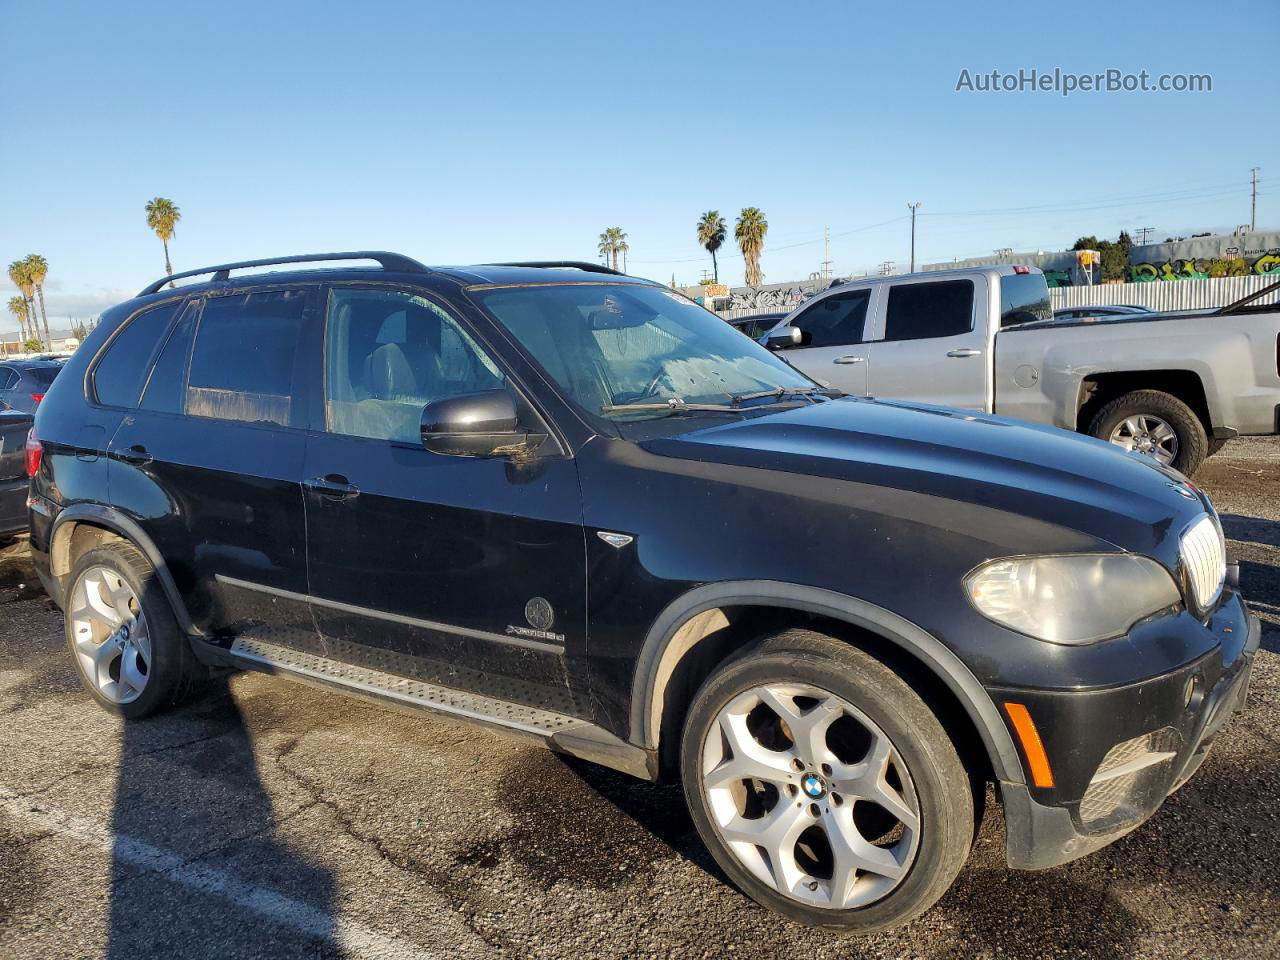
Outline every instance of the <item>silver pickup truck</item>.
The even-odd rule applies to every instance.
[[[1280,307],[1274,301],[1280,282],[1221,309],[1196,313],[1138,314],[1091,319],[1054,320],[1045,278],[1037,268],[1004,265],[852,280],[825,290],[782,319],[763,339],[798,369],[847,393],[917,401],[1004,415],[1083,432],[1151,456],[1189,475],[1230,437],[1280,433]]]

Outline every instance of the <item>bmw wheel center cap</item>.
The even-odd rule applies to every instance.
[[[826,783],[822,777],[813,773],[808,773],[801,780],[801,788],[805,795],[811,799],[816,800],[824,796],[826,792]]]

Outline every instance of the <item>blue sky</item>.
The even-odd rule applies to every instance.
[[[553,3],[20,3],[3,0],[7,52],[0,67],[7,128],[0,144],[0,262],[38,251],[52,264],[46,291],[54,317],[88,317],[164,272],[160,245],[144,224],[143,205],[153,195],[171,197],[184,212],[171,253],[177,270],[228,260],[335,249],[386,248],[438,264],[521,258],[595,258],[599,231],[616,224],[629,233],[631,272],[692,284],[711,263],[695,242],[694,225],[702,211],[716,207],[730,221],[747,204],[763,208],[770,225],[762,261],[767,282],[801,278],[820,266],[824,225],[831,227],[833,269],[846,274],[908,259],[907,201],[920,201],[917,262],[990,253],[994,248],[1060,249],[1080,235],[1152,226],[1157,236],[1247,222],[1249,168],[1262,166],[1258,226],[1280,227],[1280,132],[1273,120],[1275,42],[1280,33],[1280,5],[1259,4],[1219,17],[1198,2],[1116,6],[1003,4]],[[1109,69],[1212,74],[1213,93],[957,93],[959,73],[1034,68],[1084,73]],[[721,279],[741,283],[742,259],[725,250]]]

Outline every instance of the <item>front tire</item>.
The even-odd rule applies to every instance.
[[[1192,475],[1209,453],[1209,439],[1201,420],[1188,405],[1170,394],[1155,390],[1138,390],[1126,394],[1110,402],[1099,411],[1089,428],[1090,435],[1105,440],[1129,450],[1144,453],[1188,476]]]
[[[711,853],[735,884],[755,901],[800,922],[844,933],[867,933],[906,922],[932,906],[949,888],[967,858],[974,834],[974,803],[969,775],[936,716],[903,679],[875,658],[836,639],[806,630],[790,630],[760,643],[714,673],[702,686],[691,705],[682,737],[681,768],[685,794],[694,822]]]
[[[134,545],[123,542],[114,542],[85,552],[78,559],[67,582],[65,620],[66,639],[83,685],[104,709],[128,719],[140,719],[173,706],[187,698],[208,674],[197,662],[149,562]]]

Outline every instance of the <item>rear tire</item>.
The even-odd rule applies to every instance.
[[[188,640],[182,633],[152,566],[137,548],[127,542],[114,542],[86,551],[77,560],[67,581],[65,619],[66,640],[84,687],[103,708],[127,719],[140,719],[169,708],[190,698],[208,678],[207,669],[195,659]]]
[[[735,885],[758,903],[803,923],[841,933],[868,933],[906,922],[928,909],[945,893],[966,861],[974,836],[974,804],[969,775],[937,717],[905,681],[880,661],[834,638],[807,630],[790,630],[757,644],[709,676],[693,700],[681,739],[681,774],[691,815],[708,849]]]
[[[1203,424],[1195,413],[1187,404],[1170,394],[1155,390],[1138,390],[1123,395],[1107,404],[1098,412],[1089,428],[1090,435],[1116,444],[1124,448],[1148,453],[1160,461],[1190,477],[1209,453],[1209,440]]]

